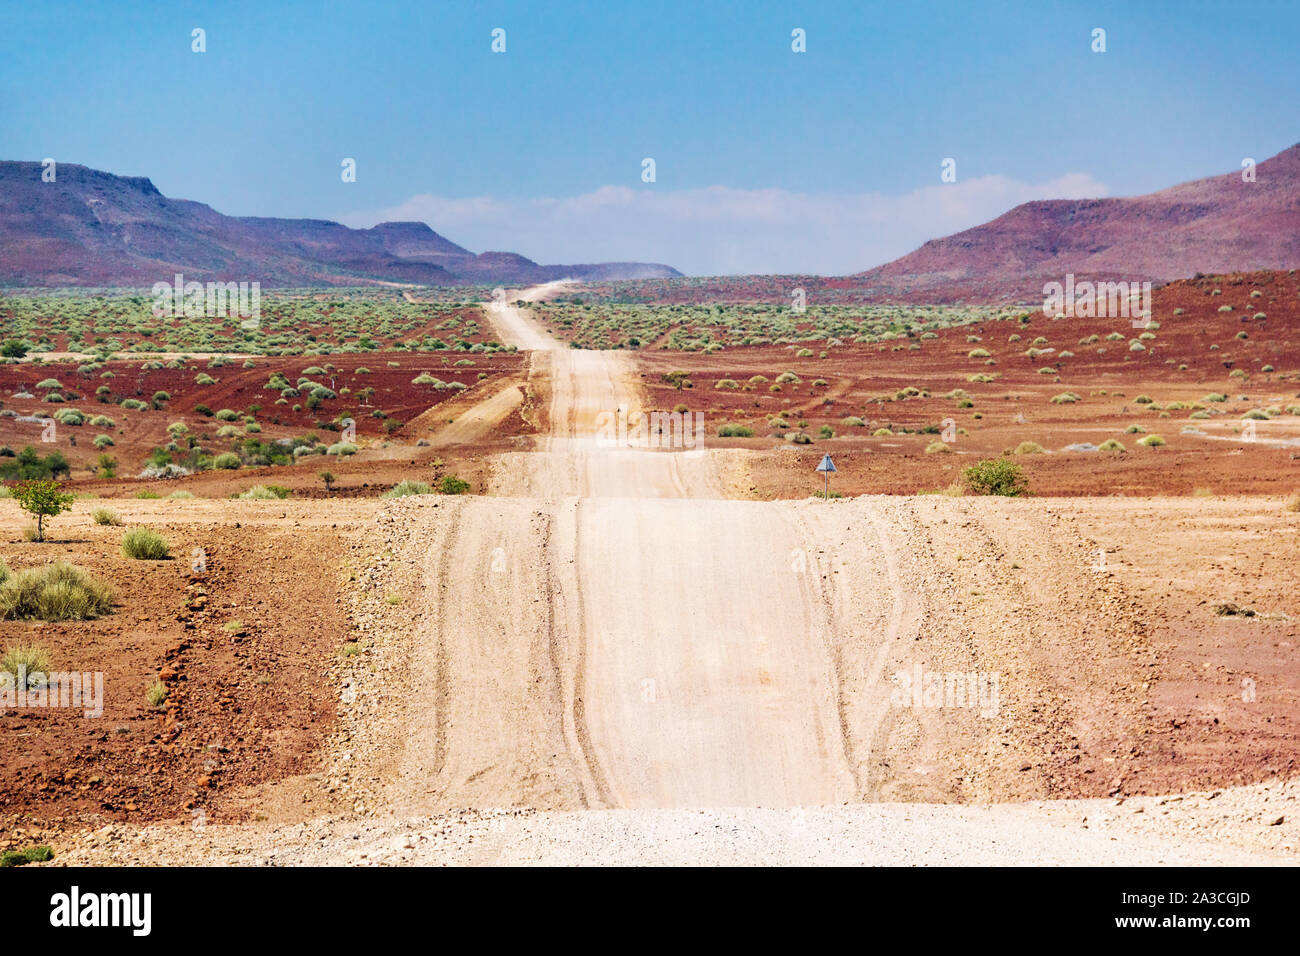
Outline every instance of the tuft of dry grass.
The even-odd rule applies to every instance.
[[[111,509],[101,507],[92,511],[91,515],[92,519],[97,525],[108,526],[121,526],[122,522],[116,512]]]
[[[0,663],[0,669],[9,676],[7,681],[16,682],[20,673],[24,675],[24,682],[28,687],[36,686],[39,679],[32,676],[38,674],[47,674],[52,670],[50,653],[43,645],[19,642],[6,648]]]
[[[146,690],[145,695],[147,701],[151,707],[157,709],[161,707],[167,698],[168,690],[165,684],[160,680],[155,680]]]
[[[124,555],[130,558],[141,560],[165,560],[170,558],[170,549],[165,539],[152,529],[140,527],[130,529],[124,534],[121,547]]]
[[[49,621],[88,620],[110,612],[116,599],[113,588],[94,578],[82,568],[61,562],[54,562],[44,566],[26,569],[10,575],[6,567],[0,579],[0,618],[17,620],[34,619]]]

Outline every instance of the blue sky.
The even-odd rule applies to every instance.
[[[690,272],[859,271],[906,252],[928,238],[977,224],[1031,197],[1133,194],[1239,167],[1243,156],[1261,160],[1300,140],[1300,5],[1283,2],[1091,3],[604,3],[7,3],[0,12],[0,158],[76,162],[122,174],[147,175],[168,196],[200,200],[228,214],[330,218],[364,226],[387,217],[419,218],[471,249],[509,249],[552,263],[635,258],[666,262]],[[957,160],[957,184],[940,184],[940,162]],[[342,158],[357,159],[357,182],[340,181]],[[191,53],[192,28],[206,29],[207,53]],[[807,53],[791,52],[791,29],[806,30]],[[506,29],[506,53],[491,53],[491,30]],[[1094,27],[1106,29],[1107,53],[1090,51]],[[656,183],[640,180],[645,156],[656,160]]]

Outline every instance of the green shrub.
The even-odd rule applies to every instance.
[[[1100,451],[1109,451],[1126,452],[1125,445],[1114,439],[1109,439],[1100,444],[1098,447]]]
[[[453,475],[446,475],[441,480],[439,488],[442,494],[451,495],[457,495],[462,494],[468,491],[470,487],[470,483]]]
[[[162,560],[170,558],[169,545],[161,535],[149,528],[137,527],[128,530],[123,537],[121,547],[125,556],[139,560]]]
[[[34,862],[46,862],[52,859],[54,855],[52,849],[49,845],[36,845],[20,850],[7,850],[0,854],[0,867],[12,867],[21,866]]]
[[[753,432],[751,428],[741,425],[724,425],[718,429],[718,436],[723,438],[734,437],[748,438],[753,436]]]
[[[403,480],[381,495],[382,498],[397,498],[409,496],[433,494],[434,490],[428,483],[416,480]]]
[[[216,456],[213,460],[213,467],[217,469],[234,470],[239,469],[242,463],[238,455],[232,452],[228,452]]]
[[[1019,465],[1005,457],[998,459],[986,459],[963,470],[963,478],[970,489],[977,494],[1014,497],[1028,495],[1027,481]]]
[[[291,493],[290,489],[276,485],[255,485],[235,497],[245,500],[282,500],[288,498]]]

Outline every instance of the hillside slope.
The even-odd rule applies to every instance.
[[[1256,181],[1244,182],[1240,171],[1189,182],[1150,194],[1125,198],[1037,201],[1023,204],[986,224],[927,243],[902,258],[851,277],[876,288],[880,297],[935,302],[963,299],[1037,301],[1046,281],[1062,281],[1067,273],[1094,278],[1165,281],[1202,274],[1300,267],[1300,144],[1256,166]]]

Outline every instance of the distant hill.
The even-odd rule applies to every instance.
[[[149,286],[183,272],[187,280],[259,281],[264,287],[357,285],[384,282],[436,285],[483,284],[521,285],[562,278],[587,279],[668,277],[681,275],[666,264],[608,263],[589,265],[542,265],[512,253],[490,252],[477,255],[445,238],[422,222],[388,222],[360,231],[326,220],[226,216],[201,203],[164,197],[147,178],[119,176],[78,165],[59,163],[54,184],[41,181],[42,166],[35,162],[0,162],[0,286]]]
[[[1039,300],[1045,281],[1062,281],[1067,273],[1098,279],[1132,279],[1162,282],[1203,273],[1224,273],[1300,267],[1300,144],[1258,164],[1255,182],[1243,182],[1241,170],[1172,187],[1155,193],[1127,198],[1036,201],[1020,205],[989,223],[927,243],[900,259],[850,277],[855,284],[870,285],[874,297],[917,302]]]

